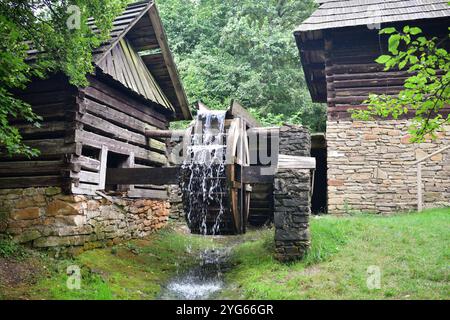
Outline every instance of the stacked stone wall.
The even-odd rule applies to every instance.
[[[388,213],[417,210],[417,169],[413,162],[426,156],[443,147],[450,145],[450,125],[442,132],[438,133],[436,140],[428,140],[423,143],[411,143],[408,131],[409,124],[407,120],[385,120],[369,122],[347,121],[327,121],[328,174],[328,212],[334,214],[361,212]],[[435,156],[423,163],[422,168],[423,192],[423,199],[425,207],[436,207],[449,205],[450,199],[450,149]]]
[[[302,258],[310,246],[309,218],[311,211],[311,199],[310,195],[311,191],[311,174],[310,170],[300,169],[279,169],[275,176],[274,183],[274,213],[276,256],[277,259],[283,261],[290,261]],[[310,133],[304,128],[300,126],[286,125],[280,129],[280,154],[299,156],[310,156],[311,142]]]
[[[185,214],[184,213],[182,198],[182,193],[181,189],[179,185],[169,185],[168,188],[170,207],[170,219],[175,220],[184,221]]]
[[[63,194],[60,188],[55,187],[47,188],[7,189],[0,190],[0,233],[12,236],[18,243],[24,243],[37,248],[54,248],[76,250],[89,249],[106,245],[111,245],[128,239],[145,237],[154,231],[163,228],[168,220],[170,205],[168,201],[143,199],[135,200],[118,197],[100,197]]]

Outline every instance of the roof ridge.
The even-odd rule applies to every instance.
[[[447,0],[346,0],[338,1],[316,0],[321,2],[324,1],[316,11],[300,25],[296,28],[294,32],[304,32],[316,30],[339,28],[369,24],[373,24],[375,19],[381,23],[408,21],[418,19],[432,19],[450,17],[450,7]]]

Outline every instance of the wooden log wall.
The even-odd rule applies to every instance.
[[[331,30],[325,34],[325,68],[327,88],[328,120],[351,119],[348,109],[358,109],[366,107],[363,103],[371,93],[378,94],[386,94],[395,96],[400,91],[404,89],[404,82],[410,75],[406,70],[394,70],[384,71],[383,66],[375,62],[376,58],[383,54],[387,54],[387,36],[378,36],[378,30],[370,30],[365,27],[351,29]],[[435,24],[428,23],[424,25],[418,25],[424,30],[425,34],[442,38],[446,36],[445,29],[439,23]],[[450,107],[442,111],[445,115],[450,113]],[[401,30],[402,26],[398,25],[396,29]]]
[[[70,187],[70,174],[71,165],[70,160],[72,154],[81,155],[81,145],[74,140],[74,111],[76,103],[76,88],[69,85],[67,78],[61,75],[56,75],[44,80],[34,80],[25,91],[16,92],[16,96],[31,104],[34,111],[43,118],[40,127],[36,127],[20,118],[10,120],[19,129],[27,145],[40,150],[40,156],[31,159],[21,156],[10,157],[0,153],[0,189],[54,186],[61,186],[67,191]]]
[[[154,138],[146,137],[145,132],[149,130],[165,130],[169,127],[166,115],[156,110],[149,105],[108,83],[105,79],[89,76],[90,86],[79,91],[76,121],[76,141],[82,145],[81,155],[76,156],[72,159],[74,166],[71,176],[74,181],[72,188],[73,193],[92,194],[97,190],[112,189],[119,191],[127,191],[129,197],[167,198],[167,192],[165,186],[109,186],[105,185],[106,169],[115,167],[128,168],[147,168],[165,166],[168,161],[165,154],[166,146],[163,138]]]

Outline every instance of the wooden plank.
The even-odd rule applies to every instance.
[[[143,198],[154,199],[167,200],[168,198],[168,192],[163,190],[154,190],[138,189],[134,189],[127,192],[128,197],[133,198]]]
[[[140,78],[144,76],[138,72],[144,70],[138,70],[136,63],[133,59],[131,49],[123,39],[119,43],[119,47],[120,46],[123,54],[122,59],[123,57],[124,66],[130,73],[132,78],[133,86],[135,89],[135,91],[139,93],[153,101],[157,102],[154,96],[151,98],[147,95],[141,80]]]
[[[76,157],[73,161],[73,163],[79,164],[81,169],[98,172],[100,169],[101,164],[100,161],[95,159],[84,156],[78,156],[80,157]]]
[[[422,180],[422,169],[420,161],[418,164],[417,162],[417,208],[418,212],[421,212],[423,210],[422,187],[423,189]]]
[[[64,91],[51,91],[53,92],[49,92],[29,93],[31,94],[25,93],[18,96],[18,97],[28,103],[32,105],[35,104],[48,104],[60,102],[65,102],[66,100],[69,96],[68,92]]]
[[[129,115],[142,120],[161,129],[167,129],[167,120],[163,113],[166,109],[161,107],[158,109],[156,104],[150,104],[144,105],[136,100],[126,96],[123,94],[112,88],[106,87],[97,80],[93,80],[89,78],[92,85],[82,90],[88,96],[119,111],[123,112]],[[98,89],[102,87],[102,90]]]
[[[136,118],[125,113],[96,102],[90,99],[86,98],[83,103],[86,107],[86,110],[100,118],[107,120],[113,123],[137,132],[144,133],[148,130],[157,130],[157,128],[145,122],[140,120],[140,118]]]
[[[148,13],[157,39],[166,65],[176,94],[177,99],[183,115],[186,120],[192,119],[187,100],[186,94],[182,86],[169,46],[168,47],[167,37],[164,31],[160,17],[157,9],[155,5],[151,5]]]
[[[77,141],[91,147],[100,148],[104,145],[111,151],[117,153],[128,156],[130,152],[134,152],[135,158],[155,163],[159,165],[165,165],[167,161],[166,157],[162,154],[147,150],[143,148],[122,142],[109,138],[90,132],[82,130],[77,130],[76,133]]]
[[[123,163],[122,168],[126,168],[131,169],[129,168],[134,168],[135,164],[135,159],[134,154],[132,151],[129,156],[125,162]],[[135,186],[130,184],[119,184],[118,183],[117,188],[119,191],[125,191],[134,190]]]
[[[305,157],[286,155],[280,154],[279,156],[278,167],[280,169],[315,169],[316,167],[316,159],[312,157]]]
[[[164,107],[158,104],[151,101],[141,99],[137,96],[133,98],[126,92],[120,89],[121,87],[116,86],[104,81],[100,78],[91,76],[87,76],[92,87],[105,94],[115,98],[120,104],[129,106],[135,109],[140,111],[145,114],[155,118],[163,122],[167,122],[167,116],[171,115],[171,111]]]
[[[120,141],[128,142],[154,150],[163,153],[165,152],[166,146],[165,144],[159,141],[152,139],[148,139],[142,134],[137,133],[133,132],[111,123],[106,120],[97,117],[91,114],[87,113],[80,118],[80,122],[97,131],[101,131],[108,136],[112,136],[112,138],[122,140]]]
[[[54,155],[59,155],[77,153],[81,151],[78,146],[74,143],[66,144],[65,139],[59,138],[57,139],[48,139],[32,140],[24,141],[25,144],[33,148],[40,150],[42,156],[47,155],[45,156]]]
[[[55,134],[60,133],[64,133],[67,128],[67,122],[63,121],[53,121],[49,122],[43,121],[45,122],[40,122],[40,126],[35,126],[30,123],[24,124],[20,124],[14,125],[20,132],[23,137],[27,137],[40,135],[50,133]]]
[[[247,184],[264,184],[273,183],[274,179],[274,175],[269,175],[261,174],[261,170],[263,169],[267,169],[267,167],[259,166],[243,166],[245,167],[241,167],[241,182]]]
[[[167,138],[184,137],[186,130],[146,130],[145,132],[145,136],[147,137],[160,138]]]
[[[94,185],[79,183],[78,185],[72,184],[71,191],[73,194],[90,195],[96,195],[96,191],[98,190],[98,186]]]
[[[79,181],[82,182],[93,184],[97,184],[97,185],[101,182],[101,178],[100,176],[101,172],[99,173],[90,172],[86,171],[81,171],[78,175]],[[99,185],[99,190],[103,190],[105,188],[100,188],[100,186]]]
[[[146,189],[163,190],[167,190],[167,186],[165,185],[157,185],[148,184],[144,185],[135,185],[134,187],[137,189]]]
[[[99,175],[100,177],[98,185],[98,189],[101,190],[105,190],[106,183],[107,169],[107,163],[108,153],[109,151],[107,146],[102,144],[100,154],[100,164]]]
[[[106,183],[108,185],[115,185],[119,184],[128,185],[156,185],[177,184],[179,175],[179,167],[158,167],[156,168],[108,168],[106,176],[107,176]]]
[[[54,161],[22,161],[4,162],[0,162],[0,176],[19,176],[42,175],[58,175],[63,167],[65,163],[61,160]]]
[[[257,120],[235,100],[232,100],[231,103],[230,107],[227,113],[234,118],[240,118],[246,122],[247,127],[251,128],[256,127],[262,127],[261,123]]]
[[[50,175],[52,176],[46,176],[24,177],[14,177],[0,178],[0,189],[19,188],[37,187],[58,186],[62,184],[63,180],[61,176]]]

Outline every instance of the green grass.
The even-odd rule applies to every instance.
[[[136,240],[110,248],[92,250],[83,253],[71,261],[60,261],[51,276],[41,281],[32,288],[34,297],[63,300],[70,299],[106,300],[113,299],[153,299],[157,298],[162,285],[178,272],[183,270],[195,263],[198,256],[198,251],[206,247],[218,246],[209,238],[183,234],[167,229],[144,240]],[[67,278],[66,271],[68,265],[77,265],[81,267],[82,281],[80,290],[69,290],[66,284]]]
[[[287,265],[273,260],[273,230],[258,231],[259,235],[253,236],[258,240],[245,242],[236,248],[233,257],[235,267],[227,276],[227,281],[240,290],[240,297],[247,299],[450,299],[449,277],[450,239],[450,209],[439,209],[413,214],[402,214],[391,216],[361,215],[346,217],[323,216],[311,220],[312,248],[303,261]],[[378,266],[381,271],[381,288],[373,290],[367,288],[367,270],[369,266]],[[236,293],[229,290],[225,295],[236,299]]]
[[[198,262],[199,252],[204,249],[220,246],[234,246],[229,270],[226,276],[227,286],[218,298],[249,299],[450,299],[449,274],[450,248],[450,209],[437,209],[421,213],[384,216],[360,214],[346,217],[324,216],[311,219],[312,248],[301,262],[286,264],[279,263],[273,257],[274,248],[273,229],[253,230],[243,236],[215,238],[191,235],[169,228],[155,234],[147,239],[131,241],[114,247],[87,251],[72,260],[54,260],[45,255],[24,249],[7,240],[0,241],[0,258],[17,260],[11,266],[21,274],[31,273],[37,275],[11,286],[0,281],[0,298],[17,299],[83,299],[98,300],[121,299],[154,299],[158,297],[162,286],[172,277]],[[67,278],[66,269],[74,264],[81,268],[82,281],[80,290],[69,290],[66,284]],[[381,271],[381,288],[373,290],[366,288],[368,266],[378,266]]]

